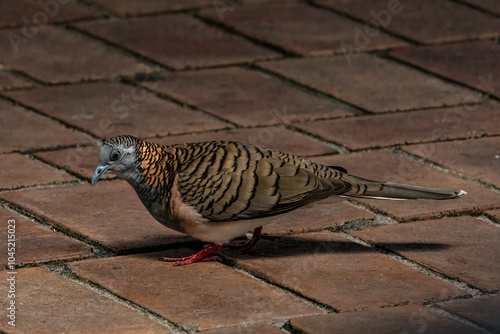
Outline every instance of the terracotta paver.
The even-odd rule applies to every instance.
[[[390,54],[395,57],[404,61],[438,74],[476,88],[484,92],[500,98],[500,63],[497,61],[500,56],[500,45],[496,43],[488,41],[462,43],[450,45],[426,46],[403,48],[392,51]],[[480,58],[480,63],[476,60]]]
[[[219,129],[226,127],[226,124],[210,118],[201,113],[197,113],[161,99],[141,88],[118,83],[85,83],[66,86],[42,87],[27,91],[14,91],[4,93],[8,96],[61,120],[92,133],[96,136],[106,138],[122,134],[128,134],[143,137],[195,131]]]
[[[22,108],[13,106],[0,100],[0,122],[5,129],[9,129],[9,131],[0,131],[0,141],[2,144],[0,147],[0,153],[16,151],[22,151],[35,149],[56,147],[62,145],[74,145],[80,143],[87,143],[91,142],[91,138],[86,134],[69,129],[48,118]]]
[[[500,256],[500,252],[496,246],[500,233],[500,229],[496,227],[472,217],[464,216],[460,217],[450,217],[438,220],[422,221],[394,225],[369,228],[362,231],[348,232],[367,241],[382,245],[407,257],[467,283],[485,290],[498,290],[500,285],[497,278],[500,273],[500,265],[496,259]],[[400,247],[401,243],[412,245],[411,247]],[[424,244],[440,246],[433,249]]]
[[[175,267],[170,263],[157,260],[162,256],[175,256],[192,253],[191,250],[176,251],[83,261],[71,264],[76,274],[97,283],[117,294],[157,313],[174,322],[189,328],[207,329],[222,326],[247,324],[301,315],[321,314],[321,310],[302,301],[280,290],[234,270],[219,263],[207,262],[194,266]]]
[[[337,101],[324,98],[307,93],[274,77],[258,72],[236,67],[216,69],[171,74],[165,81],[157,85],[156,90],[179,100],[196,106],[209,112],[243,126],[273,125],[311,119],[350,116],[353,108]]]
[[[212,334],[279,334],[284,333],[277,328],[270,325],[257,325],[255,326],[244,326],[230,327],[218,329],[203,331],[203,333]]]
[[[345,313],[313,316],[297,318],[291,320],[291,325],[305,333],[324,334],[332,333],[333,328],[340,333],[423,333],[434,334],[457,333],[482,333],[459,322],[440,315],[424,307],[414,306],[398,306],[379,309]]]
[[[75,32],[71,32],[58,27],[50,26],[42,26],[28,38],[24,37],[22,29],[0,30],[0,62],[12,69],[24,72],[30,76],[47,83],[77,82],[83,80],[96,80],[117,77],[121,75],[133,75],[137,73],[152,72],[151,68],[143,63],[108,46]],[[9,36],[19,36],[15,43],[11,43]]]
[[[250,128],[225,130],[214,132],[209,132],[181,135],[152,139],[152,141],[162,144],[168,145],[191,142],[198,142],[218,140],[235,141],[246,143],[269,149],[274,149],[290,153],[301,156],[312,156],[336,153],[337,151],[323,144],[291,131],[279,126],[270,126],[272,127]]]
[[[238,254],[234,257],[238,264],[248,270],[286,287],[342,311],[351,311],[392,305],[402,303],[422,303],[427,300],[442,299],[452,296],[463,295],[467,293],[400,263],[386,256],[327,231],[283,237],[273,243],[262,243],[256,254]]]
[[[487,214],[493,217],[498,221],[496,222],[500,222],[500,209],[496,209],[498,210],[491,210],[484,212]]]
[[[458,106],[452,107],[373,116],[359,117],[337,120],[324,120],[299,124],[297,127],[325,139],[355,150],[360,149],[382,147],[404,144],[434,141],[480,137],[486,135],[500,135],[500,104],[477,104],[479,105]]]
[[[89,2],[97,4],[105,8],[122,17],[160,13],[166,11],[171,11],[192,8],[198,6],[207,6],[211,5],[214,6],[214,2],[210,0],[186,0],[182,1],[168,0],[151,0],[146,2],[139,0],[89,0]]]
[[[500,332],[500,295],[492,296],[484,296],[472,299],[458,300],[441,303],[439,304],[441,308],[465,318],[493,332]]]
[[[352,0],[348,1],[340,0],[317,0],[317,2],[367,22],[372,22],[381,26],[395,34],[399,35],[420,43],[428,44],[449,42],[474,39],[498,37],[500,33],[500,19],[467,6],[447,0],[426,0],[416,1],[406,0],[390,2],[383,0]]]
[[[17,266],[44,261],[49,261],[59,259],[71,259],[84,257],[93,255],[91,248],[60,233],[53,231],[49,227],[38,224],[11,212],[3,208],[0,208],[0,218],[2,222],[2,235],[7,236],[8,229],[8,225],[14,221],[15,233],[15,245],[15,262]],[[7,265],[8,261],[7,251],[1,255],[0,261],[0,265]],[[0,239],[0,245],[1,249],[7,249],[8,243],[7,237]],[[8,248],[13,248],[11,243]]]
[[[9,189],[46,184],[54,184],[66,181],[71,181],[76,179],[64,171],[56,169],[41,162],[24,155],[15,153],[11,154],[4,154],[0,160],[0,189]]]
[[[27,0],[22,0],[11,2],[3,0],[1,5],[2,9],[0,16],[0,27],[18,27],[26,26],[31,28],[30,31],[35,26],[45,25],[47,23],[55,23],[86,19],[97,18],[99,17],[98,13],[90,11],[88,8],[76,2],[70,1],[49,1]]]
[[[432,143],[417,145],[405,146],[403,150],[422,157],[436,163],[441,166],[455,170],[479,180],[500,187],[500,176],[497,174],[500,169],[500,137],[493,137],[489,138],[483,138],[479,139],[438,143]],[[499,118],[499,126],[500,124],[500,116]]]
[[[337,155],[329,157],[318,157],[313,160],[330,165],[344,166],[351,174],[371,179],[422,186],[443,188],[460,189],[467,191],[467,195],[449,200],[414,200],[400,201],[369,199],[360,199],[359,201],[388,214],[401,221],[406,221],[420,219],[428,219],[458,212],[472,212],[479,213],[488,209],[500,207],[500,195],[475,184],[450,176],[426,166],[392,154],[386,151],[373,151],[344,155]]]
[[[4,71],[0,71],[0,90],[14,89],[19,88],[28,88],[32,86],[32,84],[16,76],[15,76],[8,72]]]
[[[75,24],[78,28],[121,45],[131,50],[154,60],[166,66],[178,69],[248,62],[254,59],[268,59],[278,57],[277,53],[263,48],[239,37],[210,26],[192,17],[180,14],[175,14],[124,20],[107,20]]]
[[[500,4],[498,1],[494,0],[465,0],[465,2],[467,2],[471,4],[487,10],[498,15],[500,15]]]
[[[339,56],[328,58],[289,59],[281,61],[258,63],[263,67],[287,77],[295,81],[333,95],[341,100],[349,102],[374,113],[456,105],[467,101],[472,92],[458,86],[450,84],[431,76],[394,62],[371,55],[361,54],[348,56],[350,57]]]
[[[127,184],[121,181],[113,181],[111,182],[102,182],[93,187],[88,184],[60,187],[53,189],[38,189],[5,193],[0,194],[1,197],[15,203],[40,216],[49,218],[54,223],[61,227],[100,243],[116,251],[122,251],[172,244],[189,240],[186,236],[165,227],[156,221],[143,206],[132,188]]]
[[[302,55],[324,55],[351,52],[356,47],[352,45],[360,33],[359,23],[346,18],[342,16],[301,3],[280,3],[275,5],[263,4],[259,6],[254,5],[240,6],[235,12],[224,16],[222,23],[255,38],[280,47],[289,52]],[[407,43],[380,32],[363,47],[363,51],[396,47],[407,45]],[[220,21],[220,13],[210,8],[200,11],[200,15],[216,22]]]
[[[16,318],[15,327],[8,325],[6,319],[0,323],[0,329],[9,333],[87,333],[103,331],[107,333],[130,333],[137,332],[150,334],[169,333],[167,328],[130,309],[79,285],[79,284],[42,268],[28,268],[17,270],[15,299],[16,311]],[[3,292],[9,290],[7,278],[11,276],[7,271],[1,271],[0,276],[0,286]],[[2,309],[6,309],[11,299],[2,298]]]

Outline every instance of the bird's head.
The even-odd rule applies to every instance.
[[[128,135],[122,135],[105,140],[100,147],[99,158],[99,164],[91,180],[91,186],[95,185],[104,174],[108,171],[115,174],[119,177],[128,180],[133,178],[133,174],[137,171],[138,161],[138,150],[141,140],[135,137]]]

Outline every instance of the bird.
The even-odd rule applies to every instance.
[[[160,223],[167,227],[206,242],[205,247],[191,256],[161,259],[181,266],[200,261],[215,260],[220,251],[233,239],[253,231],[252,238],[238,247],[242,251],[250,251],[262,237],[262,225],[269,220],[255,219],[284,213],[316,201],[332,196],[359,198],[394,199],[404,200],[417,199],[439,200],[456,198],[465,194],[465,191],[441,188],[429,188],[370,180],[349,174],[346,169],[338,166],[328,166],[291,154],[234,141],[215,141],[169,145],[163,145],[143,140],[131,135],[120,135],[103,141],[99,151],[98,165],[91,180],[91,186],[95,185],[104,174],[108,172],[129,183],[151,215]]]

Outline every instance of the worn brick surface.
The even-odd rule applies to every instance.
[[[42,268],[28,268],[17,270],[16,281],[16,327],[8,326],[4,311],[1,312],[5,321],[0,322],[0,329],[9,333],[94,333],[98,332],[115,333],[143,333],[152,334],[168,332],[167,328],[130,309],[79,285],[79,284]],[[7,278],[10,276],[7,271],[1,271],[0,276],[0,286],[3,291],[8,291]],[[5,310],[10,300],[4,297],[2,301],[2,309]]]
[[[359,23],[346,18],[342,16],[301,3],[282,3],[284,4],[255,6],[251,5],[237,7],[235,11],[223,16],[222,23],[255,38],[278,46],[292,53],[304,55],[324,55],[349,52],[353,51],[353,44],[359,33]],[[380,32],[363,47],[363,51],[368,50],[405,46],[406,42],[399,40]],[[216,22],[220,21],[220,13],[210,8],[200,11],[201,15]]]
[[[4,103],[0,99],[0,122],[4,129],[9,129],[9,131],[0,131],[0,141],[2,144],[0,147],[0,153],[16,151],[22,151],[32,149],[55,147],[62,145],[72,145],[80,143],[90,143],[90,138],[85,134],[68,129],[54,121],[19,107],[14,107],[8,103]]]
[[[484,296],[472,299],[450,301],[439,304],[442,308],[450,312],[470,320],[494,333],[500,332],[500,295],[492,296]]]
[[[500,272],[500,263],[496,260],[500,255],[500,250],[496,246],[500,237],[500,229],[487,223],[472,217],[463,216],[461,217],[451,217],[438,220],[422,221],[394,225],[369,228],[362,231],[348,232],[367,241],[382,245],[401,254],[406,257],[417,261],[433,268],[450,276],[455,277],[472,285],[487,290],[498,290],[500,286],[498,279]],[[411,244],[411,247],[401,246]]]
[[[277,328],[270,325],[257,325],[255,326],[244,326],[230,327],[226,328],[203,331],[203,333],[210,334],[282,334],[283,332]]]
[[[424,307],[418,306],[400,306],[373,310],[368,310],[357,312],[311,316],[291,319],[291,325],[306,333],[323,334],[331,334],[333,329],[339,333],[417,333],[436,334],[459,333],[482,333],[459,322],[440,315]]]
[[[493,137],[489,138],[484,138],[473,140],[458,141],[407,146],[403,148],[406,151],[434,162],[443,167],[455,170],[479,180],[500,187],[500,177],[498,173],[500,169],[500,137]],[[497,126],[500,126],[500,119]]]
[[[498,1],[494,0],[465,0],[465,2],[469,2],[468,3],[479,7],[490,11],[498,15],[500,15],[500,4]]]
[[[372,148],[403,144],[480,137],[486,135],[500,135],[500,104],[482,104],[471,106],[459,106],[444,108],[382,115],[352,118],[339,120],[325,120],[314,122],[298,124],[297,127],[328,140],[342,145],[352,149]]]
[[[304,136],[288,130],[282,127],[274,126],[269,127],[240,129],[223,130],[221,131],[171,136],[155,139],[151,139],[155,142],[168,145],[191,142],[199,142],[217,140],[225,140],[242,142],[258,146],[264,148],[279,150],[301,156],[311,156],[335,153],[336,151],[326,145],[310,139]]]
[[[500,19],[467,6],[446,0],[423,0],[419,1],[405,0],[389,2],[385,0],[356,0],[352,1],[336,0],[318,0],[317,2],[367,22],[373,22],[396,34],[418,42],[427,44],[448,42],[473,39],[498,37],[500,33]]]
[[[467,294],[452,286],[437,280],[370,249],[354,243],[331,232],[326,231],[303,234],[298,236],[281,237],[279,241],[261,244],[258,253],[248,255],[240,254],[235,255],[236,262],[245,268],[278,284],[294,290],[304,295],[343,311],[361,310],[367,308],[375,308],[402,303],[421,303],[427,300],[438,299]],[[402,247],[414,247],[411,243],[402,245]]]
[[[417,200],[397,201],[372,199],[359,201],[384,212],[402,221],[439,217],[445,214],[454,214],[458,212],[472,212],[479,213],[487,209],[500,207],[500,195],[475,184],[445,174],[423,165],[392,154],[386,151],[374,151],[344,155],[339,155],[328,157],[318,157],[313,160],[330,165],[344,166],[351,174],[360,176],[370,179],[381,180],[399,183],[403,183],[421,186],[460,189],[466,190],[469,194],[450,200]]]
[[[472,92],[400,64],[371,55],[360,54],[358,55],[339,56],[327,58],[289,59],[277,62],[260,63],[259,65],[296,81],[332,95],[342,100],[349,102],[369,111],[378,113],[383,112],[455,105],[466,101]]]
[[[143,15],[159,13],[166,11],[170,11],[186,9],[201,6],[206,6],[210,5],[214,7],[216,6],[213,0],[186,0],[182,1],[170,0],[151,0],[147,1],[135,0],[89,0],[89,2],[99,5],[107,9],[120,16],[128,16]]]
[[[105,138],[121,134],[129,134],[144,137],[192,131],[198,131],[224,128],[225,124],[199,113],[194,112],[157,97],[141,88],[118,83],[85,83],[67,86],[42,87],[27,91],[6,92],[5,95],[9,96],[52,116],[63,120],[68,123],[92,133],[97,136]]]
[[[0,90],[10,89],[21,88],[28,88],[32,86],[31,83],[28,82],[15,76],[8,72],[4,71],[0,71]]]
[[[56,169],[41,162],[24,155],[14,153],[12,154],[4,154],[0,160],[0,189],[16,188],[30,186],[45,184],[53,184],[76,179],[64,171]]]
[[[498,210],[492,210],[486,211],[487,214],[493,217],[499,222],[500,222],[500,209],[496,209]]]
[[[426,46],[406,48],[402,48],[391,52],[392,56],[438,74],[460,82],[500,98],[500,87],[498,83],[500,79],[500,46],[498,43],[486,41],[480,41],[478,42],[473,42],[450,45]],[[471,98],[471,102],[478,98]]]
[[[3,0],[0,3],[1,10],[0,15],[0,27],[28,27],[29,31],[35,26],[43,25],[48,22],[53,23],[66,22],[74,20],[89,19],[99,17],[98,13],[93,12],[82,5],[74,1],[54,1],[24,0],[15,1]]]
[[[15,230],[15,241],[14,239],[16,265],[22,265],[44,261],[49,261],[59,259],[68,259],[79,258],[92,255],[91,249],[87,246],[49,228],[49,227],[37,224],[7,210],[0,207],[0,219],[2,223],[2,235],[7,236],[9,220],[14,220]],[[4,250],[8,248],[12,248],[13,245],[7,243],[7,237],[0,238],[0,248]],[[6,251],[1,254],[0,261],[0,265],[7,265],[8,252]]]
[[[0,30],[0,62],[12,69],[21,71],[39,80],[49,83],[74,82],[82,80],[94,80],[117,77],[121,75],[132,75],[136,73],[153,71],[150,67],[121,52],[78,33],[51,26],[42,26],[29,39],[22,36],[22,29]],[[14,34],[18,36],[22,42],[11,43],[8,37]]]
[[[189,104],[195,105],[205,110],[243,126],[270,125],[319,118],[350,116],[353,108],[342,103],[313,95],[266,74],[241,68],[225,68],[172,74],[154,89]]]
[[[249,62],[255,59],[264,59],[275,58],[279,54],[263,48],[234,35],[229,34],[219,29],[209,26],[194,18],[180,14],[153,17],[137,18],[126,20],[111,20],[82,23],[75,25],[79,28],[123,46],[167,66],[177,69],[228,64],[235,63]]]
[[[118,181],[100,182],[94,188],[88,184],[60,187],[53,189],[37,189],[4,193],[0,196],[21,206],[38,215],[48,218],[59,226],[98,242],[114,250],[119,251],[173,244],[191,239],[179,233],[165,227],[156,221],[143,206],[132,188],[124,182]]]
[[[159,314],[174,322],[190,328],[206,329],[215,327],[262,322],[278,318],[315,314],[320,314],[321,310],[305,303],[277,288],[273,287],[216,262],[176,267],[169,263],[157,260],[161,256],[175,256],[192,253],[191,249],[95,260],[89,260],[71,264],[71,266],[78,275],[95,282],[121,296],[126,298]]]

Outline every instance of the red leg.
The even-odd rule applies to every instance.
[[[253,231],[253,233],[252,238],[246,242],[243,243],[239,245],[231,247],[231,249],[237,249],[240,253],[249,252],[250,252],[261,239],[273,240],[277,239],[277,237],[273,237],[265,236],[262,235],[262,226],[257,228]]]
[[[219,251],[224,247],[221,245],[213,244],[209,244],[202,249],[198,252],[190,256],[185,257],[173,258],[161,258],[160,260],[168,262],[175,262],[175,265],[180,266],[202,261],[214,261],[215,257],[211,255]]]

